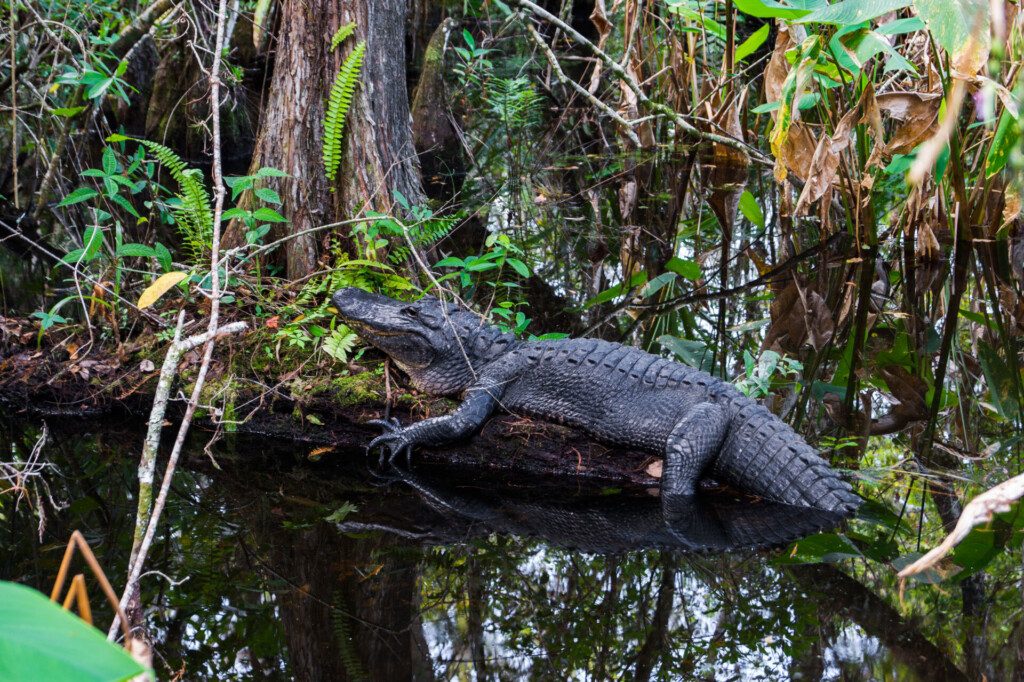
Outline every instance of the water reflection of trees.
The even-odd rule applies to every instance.
[[[427,679],[694,679],[981,679],[1020,679],[1022,631],[1016,566],[994,564],[988,590],[970,604],[976,628],[967,627],[961,590],[933,591],[925,604],[915,592],[902,605],[890,575],[859,564],[779,567],[771,562],[775,554],[703,555],[656,549],[600,555],[551,546],[541,540],[488,533],[484,524],[446,520],[406,488],[338,477],[333,472],[266,463],[254,468],[249,453],[218,452],[219,471],[199,453],[190,472],[176,482],[167,529],[157,545],[153,567],[181,585],[151,575],[144,583],[147,620],[162,677],[184,671],[184,679],[422,680]],[[130,539],[132,460],[124,454],[138,446],[134,438],[105,432],[58,438],[50,455],[59,464],[69,509],[49,514],[43,544],[36,539],[37,519],[29,509],[13,510],[0,495],[0,576],[46,588],[60,558],[58,548],[73,527],[83,530],[112,576],[120,576]],[[345,521],[364,525],[358,532],[324,520],[347,501],[359,507]],[[32,430],[21,435],[0,431],[6,451],[19,452],[36,442]]]

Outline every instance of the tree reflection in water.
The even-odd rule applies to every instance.
[[[336,463],[307,464],[289,450],[242,442],[216,449],[217,468],[197,447],[189,469],[179,477],[151,568],[160,571],[145,580],[143,602],[161,679],[181,672],[183,679],[419,680],[446,679],[962,679],[964,641],[955,590],[933,599],[926,623],[902,617],[891,578],[850,564],[783,566],[776,561],[787,551],[756,549],[757,545],[781,545],[831,523],[830,519],[740,499],[713,496],[666,525],[658,500],[645,491],[583,490],[536,481],[437,481],[419,473],[383,478],[364,471],[361,455],[326,455]],[[49,515],[41,545],[32,510],[0,497],[0,577],[47,588],[61,556],[58,548],[73,528],[82,529],[114,579],[123,576],[131,531],[137,434],[100,430],[61,437],[49,453],[61,472],[52,482],[68,508]],[[984,663],[990,679],[1008,679],[1017,673],[1016,647],[994,647],[994,658]],[[0,425],[4,453],[30,448],[37,432],[31,426]],[[1018,641],[1020,628],[1012,621],[997,626]],[[94,605],[99,620],[110,615]],[[1004,608],[995,598],[988,609]]]

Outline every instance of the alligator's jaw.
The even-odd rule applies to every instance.
[[[350,286],[339,290],[332,297],[333,304],[346,324],[361,334],[365,332],[378,335],[390,335],[413,332],[407,320],[401,315],[400,311],[404,304],[382,295],[371,293]]]

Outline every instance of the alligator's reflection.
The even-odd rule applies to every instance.
[[[416,538],[428,543],[447,544],[497,534],[536,537],[548,544],[590,553],[613,553],[636,549],[656,548],[712,552],[776,547],[838,524],[842,517],[835,513],[762,501],[723,492],[704,492],[676,504],[668,516],[657,497],[640,494],[610,494],[566,495],[564,489],[534,489],[526,494],[509,490],[497,491],[480,486],[454,485],[408,471],[397,471],[398,479],[417,493],[419,501],[433,513],[410,509],[396,516],[393,506],[383,519],[362,512],[339,527],[348,532],[378,530]]]

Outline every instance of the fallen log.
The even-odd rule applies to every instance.
[[[452,402],[427,398],[394,388],[391,409],[386,409],[384,378],[367,374],[358,398],[334,386],[311,395],[298,388],[239,388],[240,381],[233,386],[233,405],[245,406],[245,417],[230,422],[221,411],[209,410],[196,421],[200,428],[285,440],[307,447],[309,458],[353,459],[366,457],[365,446],[380,430],[365,423],[389,415],[407,423],[451,409]],[[625,486],[657,489],[661,459],[646,453],[600,444],[574,428],[508,415],[492,418],[473,439],[443,448],[420,448],[412,456],[419,462],[467,474],[540,477],[556,477],[591,486]],[[56,357],[57,353],[22,348],[0,360],[0,408],[12,416],[90,419],[108,417],[145,423],[156,385],[155,372],[139,372],[137,359],[128,362],[94,352],[89,361],[74,363]],[[167,419],[176,420],[184,407],[183,401],[170,402]],[[221,366],[219,378],[222,388],[226,373]],[[218,391],[217,379],[212,379],[211,393]]]

